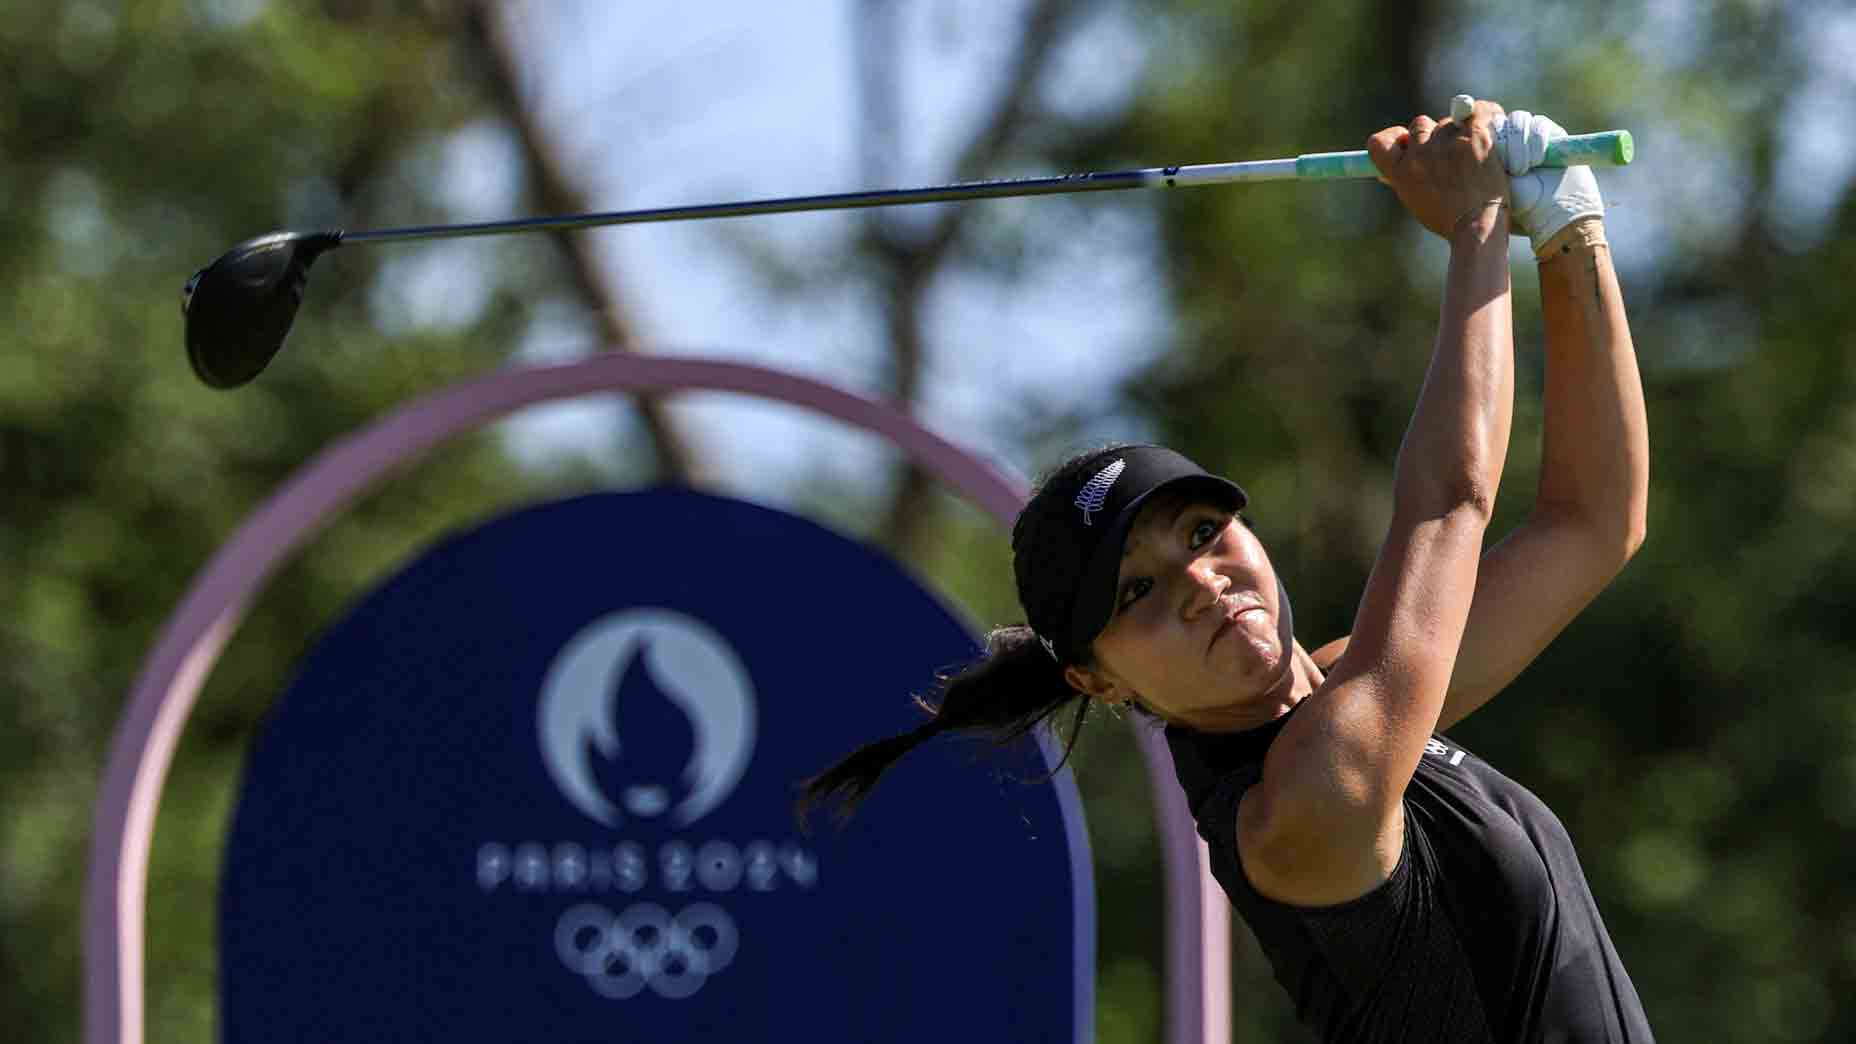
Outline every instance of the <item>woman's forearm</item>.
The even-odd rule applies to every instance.
[[[1577,221],[1546,246],[1539,268],[1546,341],[1543,450],[1536,512],[1550,512],[1592,528],[1597,537],[1627,557],[1642,541],[1646,523],[1649,457],[1644,398],[1621,291],[1599,218]]]
[[[1512,409],[1512,317],[1505,208],[1490,205],[1459,223],[1453,235],[1438,335],[1425,383],[1401,448],[1395,481],[1395,496],[1400,510],[1423,516],[1441,515],[1471,502],[1485,511],[1492,508],[1507,449]]]

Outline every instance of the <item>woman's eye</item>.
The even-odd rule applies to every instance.
[[[1191,546],[1195,548],[1202,546],[1216,537],[1223,527],[1218,523],[1211,520],[1206,520],[1199,523],[1192,532],[1191,539]]]
[[[1117,611],[1125,609],[1151,590],[1152,582],[1149,578],[1141,578],[1132,581],[1123,588]]]

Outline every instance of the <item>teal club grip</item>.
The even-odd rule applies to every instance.
[[[1549,144],[1542,166],[1559,167],[1578,165],[1597,165],[1618,166],[1630,164],[1634,158],[1634,142],[1628,129],[1567,136]],[[1300,179],[1353,179],[1376,178],[1379,173],[1364,150],[1356,151],[1304,154],[1295,159],[1295,178]]]
[[[1570,136],[1550,142],[1542,166],[1559,167],[1578,165],[1602,165],[1617,166],[1628,165],[1634,158],[1634,142],[1629,130],[1614,130]]]

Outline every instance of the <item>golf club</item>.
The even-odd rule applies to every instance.
[[[242,242],[193,275],[181,293],[188,356],[195,374],[209,386],[229,390],[258,376],[282,347],[303,298],[310,264],[321,254],[342,245],[563,230],[616,225],[1023,196],[1288,180],[1364,179],[1378,176],[1365,150],[1306,154],[1291,158],[986,181],[921,188],[868,191],[650,209],[364,231],[276,232]],[[1625,165],[1635,156],[1630,132],[1616,130],[1564,137],[1549,146],[1544,165],[1559,167],[1587,164]],[[1453,114],[1467,115],[1467,95],[1453,99]]]

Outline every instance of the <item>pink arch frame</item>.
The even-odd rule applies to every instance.
[[[450,437],[481,427],[525,406],[600,392],[708,390],[740,393],[807,407],[887,438],[920,465],[1009,527],[1029,491],[977,457],[932,433],[889,405],[830,385],[771,369],[717,360],[609,354],[570,364],[511,370],[455,385],[410,403],[369,427],[326,448],[253,513],[199,575],[149,653],[118,724],[98,797],[84,903],[85,1033],[86,1044],[142,1044],[144,1016],[144,931],[148,859],[159,799],[178,739],[204,681],[249,604],[275,568],[337,512],[395,470],[409,465]],[[1167,1018],[1171,1044],[1226,1044],[1230,1038],[1229,912],[1173,776],[1171,759],[1154,730],[1135,729],[1154,792],[1167,884]]]

